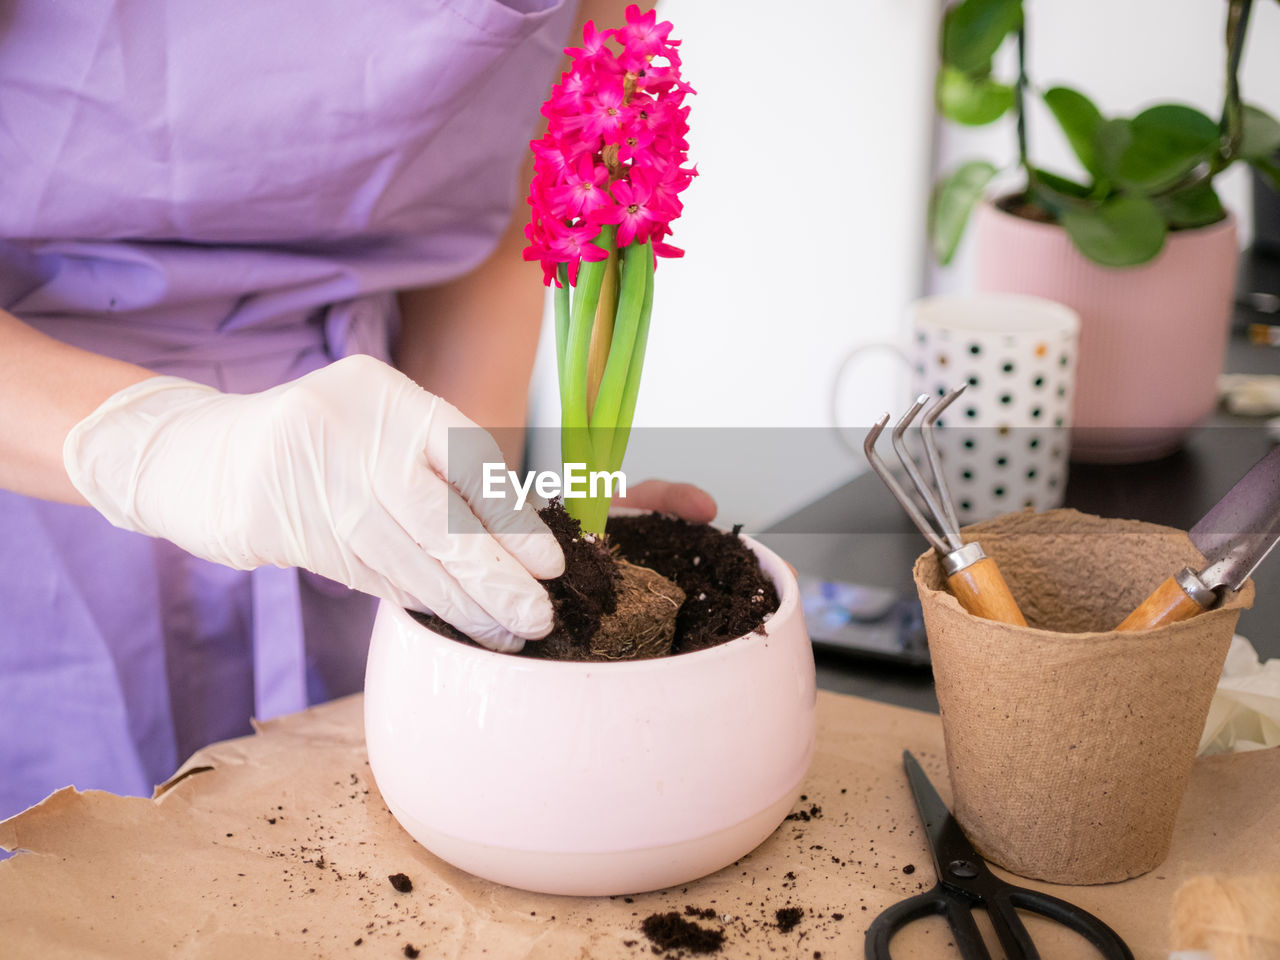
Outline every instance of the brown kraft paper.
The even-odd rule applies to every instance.
[[[1280,872],[1238,876],[1206,875],[1192,877],[1181,884],[1174,898],[1171,945],[1174,950],[1205,951],[1215,960],[1280,960]]]
[[[0,825],[0,847],[27,851],[0,863],[0,955],[6,960],[251,960],[402,959],[416,950],[423,960],[654,960],[656,944],[643,932],[646,917],[673,912],[724,938],[713,959],[861,957],[866,929],[880,911],[935,884],[932,860],[903,768],[902,750],[915,754],[946,801],[951,801],[938,716],[820,691],[818,741],[803,800],[769,840],[735,865],[682,887],[627,897],[572,898],[527,893],[480,880],[446,864],[415,843],[388,814],[367,766],[359,695],[266,722],[256,736],[216,744],[198,752],[153,800],[66,789]],[[1168,960],[1174,895],[1187,878],[1280,875],[1280,748],[1202,758],[1195,763],[1168,860],[1160,869],[1121,884],[1070,888],[1008,878],[1066,899],[1103,919],[1125,939],[1137,960]],[[935,916],[907,926],[892,942],[893,960],[928,960],[957,955],[944,920]],[[1033,936],[1041,955],[1059,960],[1098,960],[1090,943],[1063,927],[1040,922]],[[778,922],[780,909],[799,912],[795,926]],[[413,884],[403,893],[390,879],[400,873]],[[691,951],[661,950],[671,960]]]
[[[1239,613],[1252,603],[1252,582],[1217,608],[1190,619],[1151,630],[1120,633],[1113,628],[1158,585],[1185,565],[1198,566],[1204,560],[1182,531],[1137,521],[1105,519],[1066,509],[1037,514],[1027,510],[965,529],[965,541],[977,540],[997,562],[1029,625],[1022,627],[981,619],[967,613],[947,590],[934,552],[919,557],[913,572],[924,613],[958,819],[983,856],[1022,876],[1070,884],[1113,882],[1143,874],[1164,861],[1210,703]]]

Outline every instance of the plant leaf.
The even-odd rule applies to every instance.
[[[989,78],[970,75],[944,64],[937,76],[935,93],[939,110],[948,119],[965,125],[980,125],[992,122],[1000,117],[1013,105],[1014,93],[1012,87],[993,81]]]
[[[1217,124],[1202,112],[1186,106],[1169,104],[1150,108],[1136,115],[1129,124],[1130,142],[1122,149],[1111,172],[1117,182],[1141,191],[1152,191],[1175,181],[1217,150],[1220,136]]]
[[[1081,199],[1088,198],[1091,194],[1091,188],[1042,168],[1033,168],[1033,174],[1037,181],[1054,193],[1066,197]]]
[[[1087,97],[1072,89],[1059,86],[1047,90],[1043,95],[1043,99],[1059,123],[1077,157],[1085,169],[1097,179],[1102,176],[1095,150],[1096,135],[1104,120],[1099,110]]]
[[[1163,218],[1153,202],[1143,196],[1121,195],[1097,205],[1081,205],[1064,208],[1060,215],[1061,222],[1079,251],[1088,259],[1103,266],[1122,267],[1136,265],[1149,261],[1161,251],[1167,231]]]
[[[1206,180],[1167,195],[1154,199],[1169,228],[1190,228],[1203,226],[1220,221],[1225,218],[1226,212],[1210,181]]]
[[[1030,171],[1031,175],[1028,186],[1028,193],[1031,199],[1057,219],[1063,208],[1088,199],[1091,195],[1091,189],[1086,186],[1046,170],[1032,167]]]
[[[1103,175],[1110,180],[1114,180],[1117,174],[1122,156],[1132,143],[1133,138],[1130,121],[1121,117],[1103,121],[1095,133],[1094,151],[1095,161]]]
[[[1239,154],[1246,159],[1272,159],[1280,149],[1280,122],[1259,108],[1246,104],[1243,108],[1243,131]]]
[[[997,172],[995,166],[986,161],[971,161],[962,165],[936,186],[931,197],[929,211],[929,230],[935,255],[941,264],[946,265],[953,258],[972,210],[981,197],[984,189]]]
[[[1254,159],[1249,162],[1254,169],[1270,186],[1274,190],[1280,193],[1280,164],[1268,160]]]
[[[1022,19],[1022,0],[963,0],[947,10],[944,16],[941,41],[943,62],[967,73],[983,74],[989,71],[991,58],[1009,33],[1018,27]]]

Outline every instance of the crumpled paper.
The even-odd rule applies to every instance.
[[[724,933],[723,957],[857,957],[869,920],[891,904],[932,885],[930,861],[902,767],[902,749],[910,749],[945,791],[941,726],[933,715],[822,692],[816,757],[797,808],[764,844],[738,862],[692,884],[626,897],[562,897],[523,892],[476,878],[441,861],[415,842],[388,812],[368,767],[359,695],[265,722],[255,736],[214,744],[197,753],[151,800],[67,788],[0,825],[0,846],[27,850],[0,864],[0,959],[5,960],[347,960],[427,960],[654,960],[656,944],[643,929],[646,917],[673,912],[707,930]],[[935,957],[939,932],[924,924],[895,941],[894,960]],[[779,922],[778,910],[798,912],[798,923]],[[1107,914],[1120,923],[1131,913],[1118,908]],[[410,881],[402,891],[391,879],[400,873]],[[519,816],[521,797],[513,796],[511,816]],[[1142,926],[1130,935],[1139,940],[1151,934]]]
[[[1169,960],[1280,960],[1280,873],[1238,876],[1204,875],[1185,880],[1175,896],[1172,942],[1176,949]]]
[[[0,956],[7,960],[294,960],[396,960],[416,954],[434,960],[653,960],[657,956],[642,924],[648,915],[673,911],[725,936],[720,958],[840,958],[862,956],[865,930],[880,910],[935,884],[934,869],[902,765],[902,750],[910,750],[949,801],[939,716],[820,691],[818,742],[804,797],[785,823],[753,853],[720,872],[681,887],[628,897],[572,898],[525,893],[471,877],[434,857],[410,838],[389,815],[366,765],[359,695],[265,723],[256,736],[213,745],[197,754],[152,800],[67,789],[0,825],[0,846],[27,851],[0,864]],[[1166,863],[1142,877],[1117,884],[1073,888],[1008,878],[1074,902],[1114,926],[1140,960],[1168,960],[1173,895],[1185,878],[1280,873],[1279,750],[1197,759]],[[936,916],[911,925],[892,941],[894,960],[930,960],[955,954],[945,923]],[[1034,937],[1042,956],[1063,960],[1097,960],[1086,940],[1052,924],[1036,923]],[[398,872],[410,876],[413,889],[402,893],[389,879]],[[794,928],[777,915],[789,907],[800,913]],[[670,960],[689,951],[658,951]]]
[[[1219,393],[1226,411],[1239,416],[1267,416],[1280,413],[1280,375],[1238,374],[1238,373],[1220,375],[1218,383]]]
[[[1225,661],[1221,677],[1213,698],[1199,746],[1199,756],[1263,749],[1280,745],[1280,657],[1261,662],[1250,641],[1237,634],[1233,639]]]
[[[1280,375],[1234,374],[1223,374],[1219,380],[1219,393],[1223,407],[1232,415],[1250,417],[1268,417],[1264,425],[1272,441],[1280,442],[1280,416],[1275,416],[1280,410]]]

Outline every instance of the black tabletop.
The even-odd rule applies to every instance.
[[[1102,516],[1133,518],[1188,529],[1273,445],[1261,421],[1218,415],[1192,435],[1182,449],[1158,461],[1127,465],[1070,464],[1064,505]],[[756,535],[805,574],[891,588],[915,596],[909,569],[927,545],[880,480],[868,471]],[[938,709],[928,668],[901,666],[819,649],[817,655],[819,687],[922,709]],[[1255,572],[1256,604],[1242,615],[1236,630],[1250,640],[1262,658],[1280,657],[1280,556],[1272,556]],[[1252,346],[1241,335],[1231,342],[1227,363],[1229,371],[1280,374],[1280,348]]]

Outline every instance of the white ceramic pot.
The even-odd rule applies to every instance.
[[[556,662],[499,654],[453,641],[426,629],[399,607],[383,603],[374,626],[365,686],[366,737],[372,772],[390,811],[411,835],[439,857],[480,877],[527,890],[568,895],[609,895],[647,891],[683,883],[716,871],[751,851],[779,825],[796,801],[812,757],[816,725],[815,669],[794,575],[777,554],[744,537],[779,590],[780,606],[761,634],[750,634],[709,649],[666,658],[618,663]]]

